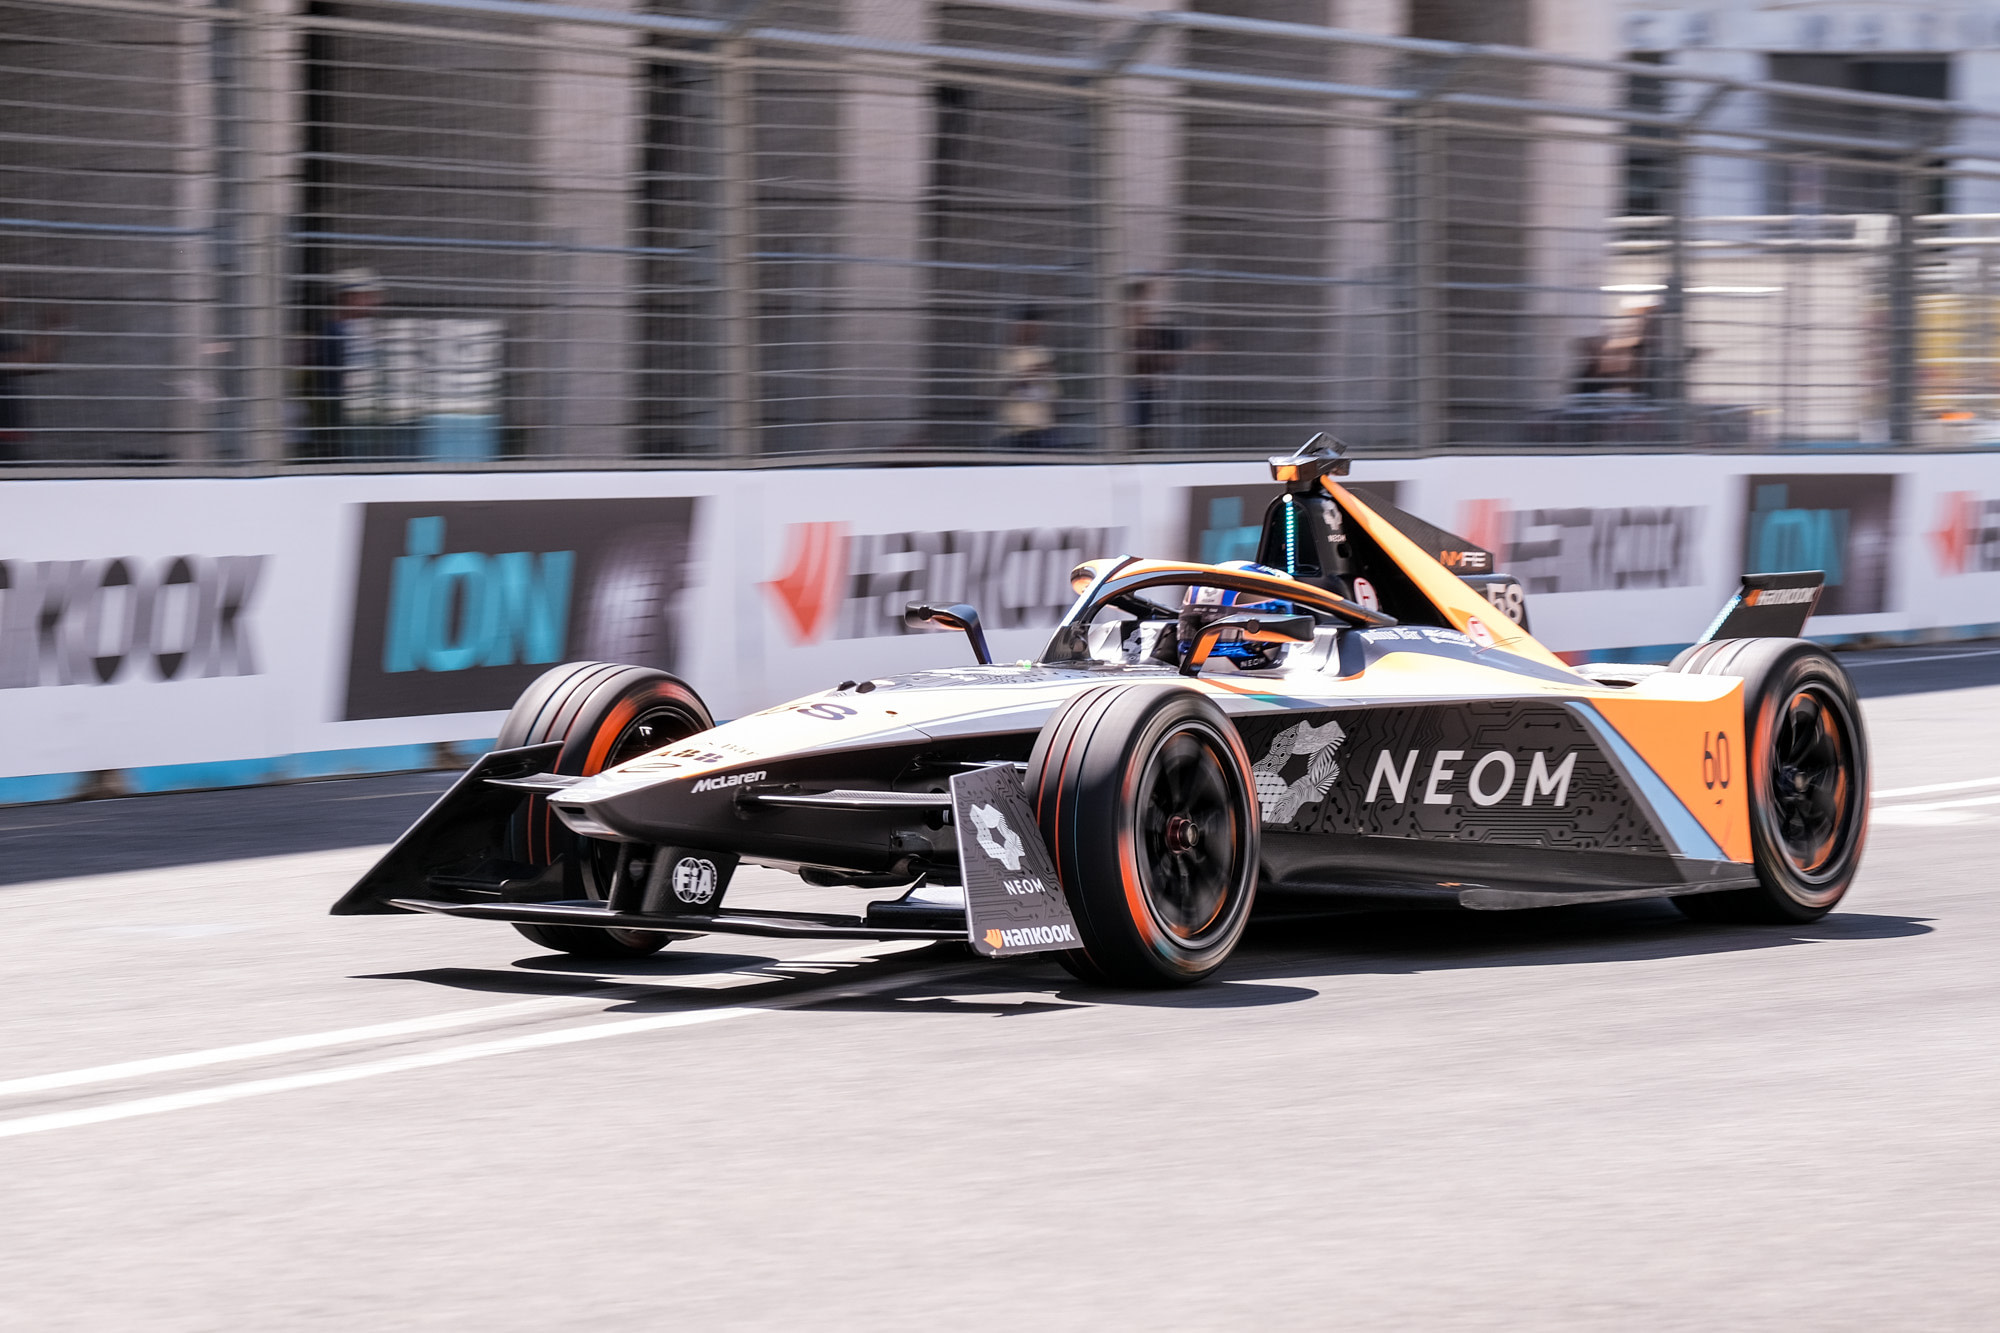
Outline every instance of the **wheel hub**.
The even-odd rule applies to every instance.
[[[1166,823],[1163,839],[1167,851],[1176,855],[1185,855],[1197,849],[1201,840],[1200,826],[1186,815],[1177,813],[1171,816]]]
[[[1244,855],[1237,842],[1240,816],[1227,772],[1227,755],[1220,740],[1206,730],[1189,726],[1162,740],[1139,783],[1140,868],[1149,910],[1165,932],[1185,942],[1195,942],[1226,913],[1238,894]]]

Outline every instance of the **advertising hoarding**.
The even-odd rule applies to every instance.
[[[696,497],[370,503],[363,506],[342,717],[354,719],[505,709],[535,677],[552,665],[570,660],[606,660],[678,671]]]
[[[721,717],[739,715],[840,681],[966,661],[962,636],[909,629],[900,612],[907,601],[973,601],[1002,661],[1034,655],[1069,599],[1068,571],[1080,560],[1119,553],[1248,558],[1272,485],[1261,463],[733,472],[355,475],[249,480],[16,482],[0,492],[0,780],[67,774],[70,781],[8,790],[148,789],[427,765],[492,736],[518,689],[553,662],[586,658],[656,664],[687,677]],[[2000,455],[1572,457],[1359,460],[1352,484],[1489,549],[1527,585],[1536,635],[1559,652],[1657,659],[1701,633],[1745,569],[1804,560],[1831,566],[1828,599],[1808,631],[1821,636],[1958,634],[2000,621]]]

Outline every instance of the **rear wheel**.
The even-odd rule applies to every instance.
[[[697,694],[677,677],[654,669],[585,661],[552,668],[528,687],[503,723],[497,740],[498,749],[562,741],[554,772],[588,776],[713,726],[713,719]],[[512,830],[519,859],[544,866],[565,855],[576,858],[583,889],[593,899],[606,896],[616,844],[578,837],[561,824],[543,796],[532,797]],[[664,933],[567,926],[516,924],[516,931],[541,947],[586,957],[627,958],[656,953],[671,938]]]
[[[1742,676],[1749,747],[1749,806],[1753,855],[1760,884],[1754,889],[1677,897],[1674,903],[1690,918],[1705,921],[1803,923],[1821,919],[1843,897],[1855,875],[1865,837],[1869,779],[1868,757],[1857,700],[1844,669],[1823,649],[1802,639],[1752,639],[1700,645],[1677,658],[1674,669],[1696,674]]]
[[[1232,723],[1210,699],[1185,687],[1111,685],[1084,692],[1057,713],[1040,735],[1028,765],[1028,790],[1075,914],[1085,948],[1061,956],[1068,969],[1085,980],[1135,986],[1179,985],[1199,981],[1224,963],[1242,934],[1255,896],[1261,824],[1248,757]]]

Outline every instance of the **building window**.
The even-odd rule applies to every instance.
[[[1767,208],[1776,214],[1877,214],[1899,212],[1899,178],[1895,172],[1868,169],[1867,162],[1888,160],[1888,155],[1852,150],[1809,158],[1793,153],[1791,160],[1770,163],[1767,173]],[[1892,59],[1858,55],[1774,54],[1768,57],[1768,75],[1774,81],[1941,101],[1950,97],[1950,61],[1944,56],[1917,56]],[[1889,140],[1945,138],[1942,117],[1913,117],[1910,113],[1870,107],[1851,107],[1777,96],[1768,99],[1772,127]],[[1947,183],[1941,174],[1930,177],[1915,205],[1917,212],[1948,212]]]
[[[1624,212],[1629,216],[1658,216],[1671,212],[1676,183],[1674,155],[1660,143],[1670,135],[1666,128],[1648,125],[1632,125],[1627,129],[1624,162]],[[1663,116],[1668,110],[1668,80],[1638,74],[1626,78],[1624,105],[1629,111]],[[1663,53],[1646,53],[1626,57],[1633,62],[1656,65],[1665,64]]]

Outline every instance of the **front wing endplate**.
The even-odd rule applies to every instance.
[[[1011,766],[996,766],[956,775],[949,781],[967,911],[967,930],[973,949],[986,956],[998,957],[1082,947],[1076,923],[1033,812]]]

